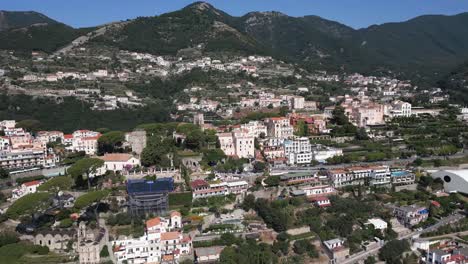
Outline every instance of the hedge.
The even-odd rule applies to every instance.
[[[17,200],[10,206],[6,212],[6,215],[10,218],[15,219],[23,215],[28,214],[37,210],[40,205],[48,200],[50,196],[50,194],[46,192],[37,192],[39,193],[34,193],[26,195],[22,197]]]
[[[45,176],[41,175],[37,176],[33,176],[21,178],[16,179],[16,183],[20,185],[26,182],[34,181],[37,180],[41,180],[45,179]]]
[[[81,209],[94,203],[101,200],[102,199],[107,196],[110,192],[110,190],[98,190],[100,191],[95,191],[89,192],[81,196],[76,199],[74,207],[77,209]]]
[[[185,192],[183,193],[169,193],[169,204],[171,207],[186,206],[190,207],[192,204],[192,193],[190,192]]]
[[[73,183],[73,181],[71,177],[67,176],[58,176],[49,180],[38,187],[38,191],[54,191],[55,188],[58,188],[60,190],[70,190]]]

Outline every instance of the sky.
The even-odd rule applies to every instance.
[[[439,14],[452,15],[468,11],[468,0],[207,0],[215,7],[235,16],[240,16],[252,11],[279,11],[292,16],[317,15],[327,19],[334,20],[355,28],[361,28],[376,24],[404,21],[424,14]],[[151,16],[177,10],[193,2],[188,0],[0,0],[0,10],[19,11],[37,11],[63,23],[76,27],[87,27],[142,16]]]

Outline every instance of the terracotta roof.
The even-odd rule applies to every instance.
[[[71,134],[65,134],[64,137],[64,139],[72,139],[73,137],[73,135]]]
[[[172,211],[170,215],[171,215],[171,217],[177,216],[181,217],[181,213],[177,211]]]
[[[179,238],[180,233],[178,232],[164,232],[166,233],[161,233],[161,239],[162,241],[169,240],[175,240]]]
[[[40,181],[38,180],[34,180],[36,181],[25,182],[24,185],[29,187],[30,186],[39,185],[40,183]]]
[[[206,181],[199,179],[192,181],[191,184],[192,189],[196,189],[202,187],[208,187],[209,185]]]
[[[105,161],[114,162],[125,162],[129,160],[133,157],[131,154],[121,153],[110,153],[100,157],[99,158]]]
[[[169,254],[165,255],[163,255],[162,258],[163,261],[172,261],[174,260],[174,256]]]
[[[161,219],[158,217],[156,217],[146,221],[146,226],[148,229],[158,225],[161,223]]]

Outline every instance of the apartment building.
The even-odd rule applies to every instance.
[[[305,137],[301,137],[303,138],[298,138],[288,139],[284,141],[284,146],[285,156],[288,160],[288,164],[310,164],[312,160],[313,156],[311,150],[311,145],[309,139]]]
[[[249,132],[243,129],[237,129],[232,132],[228,133],[218,133],[217,135],[220,143],[220,147],[227,156],[236,156],[240,158],[253,158],[255,154],[255,137],[250,135],[249,136]]]
[[[4,151],[0,151],[0,167],[11,169],[15,169],[36,167],[43,166],[45,163],[46,152],[42,149],[28,149],[24,150],[18,150]]]
[[[391,184],[391,174],[388,166],[369,166],[361,167],[357,166],[355,167],[351,167],[340,169],[333,169],[328,171],[328,176],[330,180],[334,187],[343,187],[349,185],[356,185],[360,184],[365,185],[374,185],[385,186]]]
[[[289,118],[283,117],[276,117],[272,118],[265,119],[265,123],[267,127],[267,135],[268,137],[281,138],[288,138],[293,136],[293,131],[294,131],[293,127],[290,123]]]
[[[156,217],[146,221],[146,227],[145,234],[138,238],[129,238],[113,241],[114,253],[118,263],[162,263],[167,259],[172,259],[176,264],[180,256],[191,254],[192,250],[192,240],[190,236],[182,234],[179,230],[183,227],[181,213],[174,211],[170,213],[169,218]]]
[[[403,225],[407,227],[411,227],[418,224],[419,223],[424,221],[428,218],[429,214],[429,210],[424,206],[412,205],[408,206],[406,206],[398,207],[394,208],[394,214],[398,221]]]
[[[191,182],[193,199],[204,198],[215,196],[224,196],[230,194],[240,194],[246,192],[250,185],[245,181],[231,181],[229,182],[217,181],[209,183],[204,180],[199,179]]]
[[[262,134],[265,137],[267,134],[267,127],[260,121],[250,121],[249,123],[243,124],[241,125],[241,129],[246,131],[249,136],[260,138]]]

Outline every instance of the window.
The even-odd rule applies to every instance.
[[[443,177],[445,178],[443,178],[445,182],[449,183],[450,181],[451,183],[451,177],[447,175],[445,176]]]

